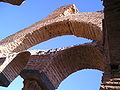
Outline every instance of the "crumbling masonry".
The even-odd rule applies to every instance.
[[[72,73],[82,69],[95,69],[100,70],[104,72],[101,86],[99,90],[120,90],[120,72],[119,74],[120,66],[120,45],[119,47],[120,39],[120,4],[120,0],[103,0],[103,5],[105,6],[104,15],[102,11],[98,12],[79,13],[77,8],[73,5],[69,5],[61,7],[56,10],[44,19],[23,30],[20,31],[0,41],[0,85],[6,87],[20,74],[24,79],[24,85],[23,90],[55,90],[59,85],[66,77]],[[81,37],[93,40],[93,42],[87,44],[77,45],[70,47],[62,48],[51,50],[36,50],[26,51],[31,47],[47,40],[59,36],[63,35],[74,35],[78,37]],[[1,2],[5,2],[10,3],[14,5],[20,5],[24,0],[0,0]]]

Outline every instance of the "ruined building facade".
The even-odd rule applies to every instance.
[[[119,72],[120,68],[120,63],[119,59],[120,53],[120,49],[119,45],[120,41],[120,16],[120,0],[103,0],[104,9],[104,13],[102,12],[79,13],[77,8],[73,5],[69,5],[61,7],[56,10],[44,19],[36,23],[31,26],[16,33],[0,41],[0,85],[6,87],[20,74],[24,79],[24,85],[23,90],[55,90],[63,80],[70,74],[79,70],[86,69],[96,69],[104,72],[101,85],[100,90],[120,90],[120,76]],[[81,37],[93,40],[93,42],[85,44],[72,46],[73,47],[60,48],[52,50],[36,50],[26,51],[31,47],[39,43],[43,42],[47,40],[62,35],[74,35],[78,37]],[[0,0],[1,2],[5,2],[10,3],[14,5],[20,5],[24,0]]]

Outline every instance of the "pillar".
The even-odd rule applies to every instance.
[[[24,86],[22,90],[55,90],[55,88],[52,84],[47,77],[44,72],[41,72],[37,70],[23,70],[20,75],[21,75],[21,76],[24,80],[23,84],[24,82]]]

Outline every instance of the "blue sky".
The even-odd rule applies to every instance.
[[[61,0],[28,0],[20,6],[15,6],[8,4],[4,3],[0,3],[0,12],[1,10],[0,17],[0,40],[8,36],[33,24],[48,16],[48,15],[56,9],[61,6],[64,6],[70,4],[75,4],[81,13],[82,12],[93,12],[102,10],[103,8],[101,0]],[[99,90],[100,83],[102,74],[102,72],[97,70],[80,70],[82,71],[78,71],[72,74],[62,82],[57,90]],[[68,35],[70,36],[64,36],[55,38],[42,43],[35,46],[29,49],[47,49],[63,47],[79,44],[81,44],[87,42],[92,42],[89,40],[72,36]],[[23,79],[22,79],[19,77],[15,79],[8,88],[6,88],[0,87],[0,90],[21,90],[21,89],[23,86],[22,81],[23,83]]]

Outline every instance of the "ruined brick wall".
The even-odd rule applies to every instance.
[[[104,0],[104,1],[103,5],[105,6],[104,13],[105,14],[104,21],[104,26],[103,30],[105,34],[104,33],[105,37],[104,35],[105,38],[104,43],[104,50],[107,56],[108,66],[106,69],[107,69],[104,74],[103,81],[101,88],[101,90],[120,90],[120,71],[119,73],[120,69],[120,45],[119,47],[120,43],[120,16],[119,18],[120,14],[120,0]]]

